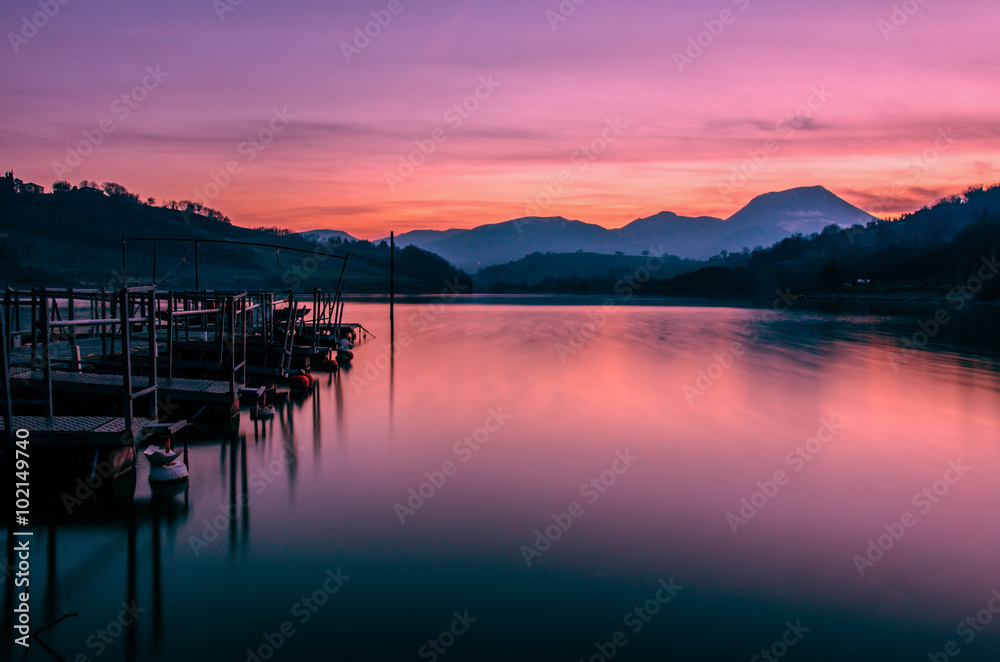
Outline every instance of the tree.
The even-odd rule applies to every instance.
[[[67,192],[71,190],[71,186],[68,181],[62,180],[57,180],[52,184],[52,188],[53,192]]]
[[[19,179],[14,178],[12,171],[7,171],[0,179],[0,194],[14,193],[18,193],[23,182]]]
[[[125,196],[129,193],[124,186],[115,182],[104,182],[101,187],[109,197]]]
[[[147,197],[145,203],[149,206],[155,206],[156,201],[154,197]]]
[[[843,270],[840,264],[835,260],[828,260],[819,272],[819,278],[831,287],[835,287],[843,283]]]

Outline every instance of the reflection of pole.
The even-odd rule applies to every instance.
[[[47,532],[47,569],[46,592],[46,604],[45,611],[47,620],[53,619],[56,612],[56,605],[58,601],[57,584],[57,541],[56,528],[54,524],[49,524]]]
[[[236,557],[236,551],[237,535],[235,519],[238,511],[236,502],[237,486],[237,453],[238,435],[234,432],[230,442],[230,475],[229,479],[230,495],[230,503],[229,512],[230,522],[229,531],[230,553],[230,560],[234,561]]]
[[[127,566],[126,589],[126,602],[130,607],[134,606],[137,598],[137,573],[136,524],[134,510],[129,519],[127,537]],[[137,641],[137,630],[134,618],[133,622],[126,626],[126,659],[136,659]]]
[[[240,439],[241,486],[242,534],[242,541],[245,552],[248,546],[249,526],[248,482],[247,481],[247,440],[244,434]]]
[[[154,507],[152,515],[152,596],[153,644],[158,659],[162,641],[162,617],[161,544],[160,519],[159,509]]]

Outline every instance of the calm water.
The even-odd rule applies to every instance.
[[[994,312],[981,310],[945,325],[926,349],[906,356],[898,348],[935,311],[901,311],[893,315],[795,310],[772,320],[761,310],[729,308],[509,305],[396,306],[397,357],[390,367],[386,306],[354,303],[347,312],[380,336],[357,348],[353,369],[321,378],[316,395],[289,404],[275,420],[256,426],[245,414],[239,439],[192,441],[188,493],[152,502],[145,461],[140,465],[132,517],[71,522],[37,530],[32,581],[36,628],[55,619],[61,611],[80,613],[41,634],[54,651],[68,660],[575,660],[750,659],[762,650],[796,660],[925,660],[950,644],[967,661],[1000,656],[1000,607],[1000,548],[1000,378]],[[138,614],[132,629],[114,625],[133,596]],[[54,659],[36,644],[30,659]]]

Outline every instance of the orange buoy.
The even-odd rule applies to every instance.
[[[292,390],[299,391],[304,391],[309,390],[312,385],[312,379],[308,374],[302,373],[289,376],[289,385]]]

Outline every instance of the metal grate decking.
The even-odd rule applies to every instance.
[[[126,428],[125,419],[112,417],[74,416],[56,417],[14,416],[12,425],[15,430],[24,429],[29,431],[31,442],[46,445],[122,446],[131,444],[131,439],[124,436]],[[134,418],[132,425],[133,437],[148,425],[156,423],[155,419],[145,418]],[[0,431],[4,431],[4,421],[0,417]]]
[[[220,402],[230,402],[234,397],[230,390],[229,382],[211,380],[180,378],[158,378],[157,385],[160,395],[179,401]],[[79,372],[51,371],[52,387],[57,390],[85,393],[116,394],[122,387],[124,379],[119,375]],[[11,383],[19,381],[29,388],[45,388],[44,372],[40,370],[27,370],[16,368],[11,370]],[[132,388],[136,392],[149,386],[149,378],[142,376],[132,376]]]

